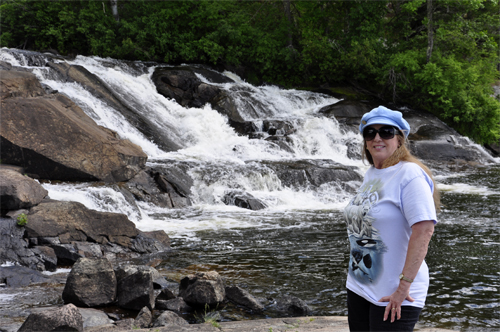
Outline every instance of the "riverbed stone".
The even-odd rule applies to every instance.
[[[217,272],[213,271],[207,272],[198,272],[192,275],[187,276],[182,279],[179,286],[179,296],[182,297],[187,304],[193,307],[215,306],[223,302],[225,298],[225,288],[223,280]]]
[[[229,190],[231,191],[226,191],[222,199],[223,202],[227,205],[233,205],[242,208],[253,210],[259,210],[267,208],[266,204],[249,193],[239,190]]]
[[[115,302],[117,291],[117,280],[111,263],[106,259],[97,259],[81,258],[74,264],[72,269],[68,276],[62,296],[64,303],[72,303],[80,307],[95,307],[108,305]]]
[[[177,326],[188,326],[189,324],[188,322],[181,317],[175,313],[171,311],[166,311],[156,318],[156,319],[153,324],[153,327],[172,326],[172,325]]]
[[[282,314],[294,317],[302,316],[306,316],[310,314],[311,310],[305,301],[297,297],[290,295],[282,295],[276,299],[276,310]]]
[[[51,331],[84,331],[82,316],[77,307],[72,304],[68,304],[59,308],[51,309],[30,314],[19,330],[17,332],[34,332],[38,331],[42,332]]]
[[[134,326],[140,328],[147,328],[151,325],[153,320],[153,316],[151,310],[147,307],[143,307],[140,311],[136,317],[134,321]]]
[[[117,268],[115,272],[116,274],[118,286],[117,287],[117,302],[118,306],[125,309],[140,310],[145,306],[152,310],[154,309],[155,301],[155,295],[154,291],[153,280],[157,278],[156,273],[158,272],[154,268],[147,266],[141,266],[125,265]]]
[[[29,208],[38,204],[48,195],[48,192],[35,180],[27,176],[23,175],[17,170],[11,169],[0,164],[0,208],[2,211],[24,209]]]
[[[113,323],[113,322],[108,316],[106,313],[100,310],[91,308],[78,308],[78,309],[82,316],[84,329],[87,329],[93,327],[100,326]]]
[[[175,298],[166,300],[157,297],[157,298],[155,302],[155,309],[160,310],[166,310],[173,311],[177,313],[185,313],[193,311],[193,308],[190,306],[180,297]]]
[[[264,310],[264,306],[252,295],[244,289],[238,286],[227,286],[225,289],[226,295],[226,299],[236,304],[247,308],[254,312],[261,312]]]

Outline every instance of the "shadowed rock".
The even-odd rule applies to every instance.
[[[38,331],[42,332],[51,331],[83,331],[83,321],[82,316],[78,310],[78,308],[72,304],[69,304],[62,307],[54,309],[50,309],[30,314],[19,330],[17,332],[34,332]]]
[[[302,300],[294,296],[285,295],[276,299],[276,309],[282,314],[291,316],[295,317],[300,316],[308,316],[311,311],[308,305]]]
[[[253,296],[247,291],[237,286],[229,286],[225,288],[226,295],[226,299],[234,303],[245,307],[255,312],[262,312],[264,309],[263,305]]]
[[[181,297],[176,298],[167,300],[157,298],[155,304],[155,309],[162,310],[166,310],[173,311],[177,313],[185,313],[193,311],[193,308],[186,303]]]
[[[158,273],[154,268],[147,266],[136,266],[128,265],[116,268],[116,276],[118,284],[117,291],[117,296],[118,306],[125,309],[140,310],[144,307],[148,307],[150,310],[154,309],[155,299],[153,280],[156,279]]]
[[[36,181],[27,176],[23,175],[14,169],[10,169],[0,165],[0,207],[1,211],[10,210],[26,209],[38,204],[47,196],[48,192]]]
[[[179,296],[182,297],[187,304],[194,307],[206,307],[204,305],[215,306],[223,302],[225,298],[225,289],[223,281],[219,274],[213,270],[209,272],[199,272],[188,276],[182,279],[179,286]]]
[[[226,205],[231,205],[252,210],[258,210],[265,209],[267,206],[261,201],[256,198],[250,194],[246,192],[238,190],[233,190],[225,193],[225,194],[222,200]]]
[[[117,281],[111,263],[106,259],[96,259],[80,258],[74,265],[68,276],[62,296],[64,303],[72,303],[81,307],[89,307],[104,306],[113,303],[116,299]]]
[[[147,328],[152,324],[153,318],[152,312],[147,308],[149,307],[143,307],[137,316],[134,321],[134,326],[140,328]]]

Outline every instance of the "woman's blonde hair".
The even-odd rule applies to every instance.
[[[382,163],[382,168],[386,168],[395,165],[401,161],[413,162],[421,167],[429,176],[432,180],[434,184],[433,198],[436,210],[438,213],[441,209],[440,192],[438,189],[432,173],[430,169],[425,165],[417,158],[413,156],[407,147],[407,141],[404,136],[400,131],[400,135],[396,135],[399,143],[399,146],[393,154]],[[364,139],[362,154],[363,159],[365,159],[372,165],[374,165],[373,159],[368,149],[366,141]]]

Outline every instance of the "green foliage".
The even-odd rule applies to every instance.
[[[405,102],[429,110],[461,132],[480,143],[492,142],[498,139],[499,105],[491,96],[491,87],[499,78],[499,0],[433,0],[433,50],[431,59],[427,64],[428,33],[427,0],[372,1],[270,0],[247,1],[235,0],[134,1],[118,0],[119,22],[112,15],[109,1],[55,1],[3,0],[0,5],[1,19],[0,46],[39,50],[54,49],[64,55],[79,54],[133,60],[150,60],[172,64],[195,63],[246,69],[246,79],[253,83],[267,82],[287,86],[317,86],[327,83],[334,85],[347,82],[364,88],[395,102]]]
[[[26,214],[24,213],[22,213],[17,216],[17,225],[20,226],[25,226],[27,224],[28,220],[28,218]]]

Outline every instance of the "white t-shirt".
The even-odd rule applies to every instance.
[[[410,237],[412,231],[411,226],[420,221],[429,220],[437,221],[435,207],[432,194],[434,187],[432,180],[417,164],[409,162],[401,162],[393,166],[383,169],[372,167],[367,171],[362,185],[355,196],[344,210],[350,245],[350,257],[347,282],[347,288],[375,305],[386,306],[388,302],[378,302],[382,297],[391,295],[397,288],[400,282],[399,277],[403,270]],[[402,305],[408,305],[422,308],[425,303],[429,282],[428,268],[424,260],[410,288],[410,294],[415,300],[414,302],[404,301]]]

